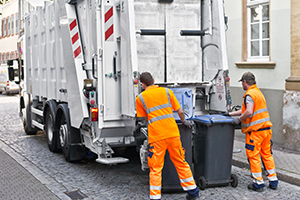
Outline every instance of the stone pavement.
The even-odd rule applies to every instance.
[[[51,183],[47,182],[47,175],[39,170],[33,170],[31,165],[29,172],[26,166],[30,165],[30,161],[24,160],[24,157],[18,157],[17,153],[0,140],[0,199],[20,199],[24,200],[41,199],[55,199],[69,200],[72,199],[60,191],[55,191],[56,186]],[[273,149],[273,153],[279,180],[300,186],[300,152],[290,152],[280,149]],[[233,165],[243,168],[249,168],[245,153],[244,143],[243,139],[235,138],[234,145],[234,150],[241,150],[241,153],[233,153]]]
[[[272,152],[273,150],[273,155],[275,162],[276,171],[279,181],[284,181],[288,183],[300,186],[300,152],[295,152],[284,150],[280,148],[276,147],[273,147]],[[244,168],[248,168],[249,170],[249,166],[246,155],[244,139],[239,138],[235,137],[234,146],[234,150],[241,150],[241,152],[239,153],[233,153],[233,155],[232,164],[239,167]]]

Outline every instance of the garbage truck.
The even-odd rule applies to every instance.
[[[139,74],[145,70],[153,73],[157,85],[170,88],[189,88],[193,99],[192,108],[187,108],[182,104],[184,109],[192,109],[193,115],[199,115],[229,111],[231,107],[225,35],[226,27],[226,18],[224,12],[223,0],[192,0],[188,1],[174,0],[56,0],[45,2],[43,6],[25,15],[25,34],[22,40],[24,65],[19,65],[20,71],[24,72],[24,79],[20,78],[21,91],[19,109],[26,134],[35,134],[39,130],[45,130],[49,149],[53,152],[61,151],[68,162],[83,159],[91,152],[97,156],[96,162],[103,164],[115,164],[128,162],[128,158],[118,157],[113,156],[114,148],[118,147],[135,146],[139,147],[145,139],[141,136],[137,137],[134,132],[138,122],[135,109],[135,98],[142,90],[139,80]]]

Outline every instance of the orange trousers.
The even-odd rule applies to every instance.
[[[164,158],[167,149],[171,159],[177,171],[180,181],[182,187],[184,191],[193,190],[197,187],[194,180],[189,164],[185,160],[185,151],[181,144],[180,137],[174,137],[162,140],[149,144],[148,149],[149,147],[148,158],[148,163],[150,170],[150,199],[161,199],[161,179],[162,179],[161,175],[164,164]]]
[[[261,164],[261,160],[262,160],[265,168],[267,177],[269,181],[278,181],[276,174],[274,160],[272,154],[271,144],[272,130],[270,129],[268,130],[257,131],[253,131],[250,133],[246,133],[246,152],[250,165],[251,169],[251,173],[253,180],[255,184],[264,186],[264,182],[262,176]]]

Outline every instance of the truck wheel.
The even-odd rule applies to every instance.
[[[24,121],[24,129],[26,134],[29,135],[35,135],[37,133],[38,129],[36,128],[32,128],[31,125],[32,122],[31,117],[31,104],[33,103],[28,103],[28,105],[26,107],[26,117]]]
[[[66,118],[64,114],[62,114],[59,126],[59,137],[60,145],[62,149],[63,153],[64,156],[66,161],[70,162],[71,161],[70,152],[70,144],[69,140],[70,134],[70,125],[66,119]]]
[[[56,111],[55,130],[58,130],[59,142],[59,147],[61,147],[64,156],[66,161],[70,162],[79,160],[86,159],[89,151],[88,150],[81,142],[80,130],[71,126],[70,116],[69,111],[68,105],[63,103],[57,106]]]
[[[59,151],[58,144],[58,134],[54,129],[55,118],[50,108],[49,108],[46,113],[45,130],[46,133],[48,146],[50,151],[53,152],[57,152]]]

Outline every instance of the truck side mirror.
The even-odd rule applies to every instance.
[[[24,69],[23,65],[24,65],[23,59],[18,59],[18,71],[19,81],[17,82],[15,83],[20,84],[18,82],[20,82],[20,80],[24,80]]]
[[[10,81],[14,81],[14,71],[13,67],[8,67],[9,79]]]
[[[21,80],[24,80],[24,67],[22,67],[21,70]]]

